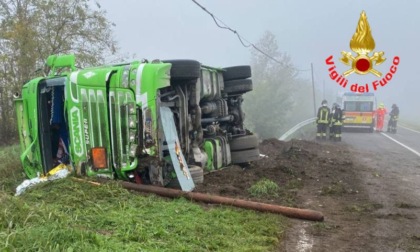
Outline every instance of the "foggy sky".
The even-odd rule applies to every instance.
[[[389,109],[392,103],[398,103],[402,116],[414,117],[420,124],[420,76],[418,67],[420,39],[420,1],[340,0],[309,1],[295,0],[284,1],[276,0],[196,0],[203,6],[249,41],[255,43],[259,40],[265,31],[271,31],[277,38],[280,51],[289,55],[297,68],[304,70],[310,69],[311,62],[314,66],[315,86],[321,90],[325,80],[325,92],[349,91],[349,85],[353,83],[364,84],[368,83],[372,92],[371,81],[380,79],[372,74],[362,76],[355,74],[348,76],[349,82],[347,88],[342,88],[328,76],[328,67],[324,60],[332,54],[339,73],[346,71],[350,68],[340,62],[341,51],[352,52],[348,44],[355,31],[362,9],[366,12],[376,46],[374,51],[384,51],[387,61],[374,68],[384,75],[389,71],[394,56],[400,56],[400,63],[397,71],[390,82],[376,91],[378,102],[383,101]],[[250,50],[242,46],[234,34],[226,30],[218,28],[211,17],[190,0],[101,0],[100,4],[107,12],[108,19],[115,23],[114,34],[123,52],[135,54],[137,58],[158,59],[190,58],[195,59],[205,64],[220,67],[249,64],[251,55]],[[298,77],[311,80],[311,71],[301,71]]]

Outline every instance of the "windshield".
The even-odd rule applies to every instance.
[[[64,108],[64,86],[66,81],[66,77],[58,77],[60,78],[46,79],[41,81],[38,86],[38,104],[39,130],[40,144],[42,155],[42,161],[45,174],[60,163],[65,162],[68,156],[68,133],[65,121]]]
[[[362,101],[364,102],[358,101],[348,101],[344,103],[344,110],[347,111],[365,112],[369,112],[373,111],[373,102],[367,101]]]

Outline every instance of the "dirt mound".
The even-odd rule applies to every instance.
[[[398,165],[394,160],[381,159],[387,156],[375,157],[375,153],[361,151],[344,142],[319,142],[300,140],[285,142],[274,139],[267,139],[260,144],[260,152],[266,156],[245,168],[234,166],[205,175],[204,184],[198,186],[197,191],[230,197],[320,211],[324,217],[324,222],[309,222],[289,218],[291,224],[285,232],[277,251],[350,251],[419,251],[418,231],[416,229],[417,211],[416,198],[410,200],[404,192],[408,185],[399,186],[398,174],[405,172],[396,170],[404,167],[387,168],[387,163]],[[256,197],[251,189],[263,179],[278,186],[278,193]],[[413,174],[417,174],[416,168],[412,168]],[[398,193],[397,187],[404,189]],[[405,182],[410,180],[404,177]]]
[[[346,175],[346,171],[352,169],[353,164],[351,160],[350,153],[346,146],[341,143],[337,143],[323,142],[321,143],[303,140],[294,140],[287,142],[280,141],[276,139],[266,139],[260,145],[260,150],[261,154],[266,155],[261,159],[254,162],[245,168],[238,166],[232,166],[220,171],[212,172],[205,175],[204,183],[198,186],[195,191],[251,200],[293,206],[302,204],[298,199],[303,187],[317,188],[319,194],[328,193],[328,187],[331,190],[339,190],[346,192],[353,190],[343,180]],[[249,191],[250,187],[263,179],[267,179],[276,183],[279,187],[278,197],[253,197]],[[337,186],[333,187],[336,182]]]

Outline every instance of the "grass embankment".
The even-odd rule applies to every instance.
[[[197,251],[269,251],[274,249],[278,243],[284,228],[284,217],[225,207],[206,208],[184,199],[169,200],[155,196],[147,196],[131,193],[120,187],[116,182],[97,186],[82,182],[78,182],[69,178],[42,184],[30,189],[21,196],[13,196],[15,188],[24,178],[18,158],[19,152],[18,147],[0,148],[0,251]]]

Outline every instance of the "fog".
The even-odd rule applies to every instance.
[[[420,124],[420,98],[420,85],[418,70],[420,25],[420,1],[340,0],[310,1],[296,0],[292,1],[266,0],[262,1],[242,0],[196,0],[209,11],[252,43],[258,41],[265,31],[271,31],[277,38],[280,50],[290,56],[295,67],[302,70],[298,73],[299,78],[311,80],[311,71],[307,71],[313,63],[315,85],[318,90],[325,93],[325,97],[333,97],[339,92],[350,91],[350,83],[369,84],[371,92],[375,91],[378,102],[384,102],[389,111],[393,102],[400,106],[401,117]],[[249,64],[251,57],[250,49],[243,47],[237,37],[230,31],[217,27],[212,18],[191,0],[127,0],[121,1],[103,0],[99,3],[107,12],[107,17],[116,25],[114,29],[121,51],[137,57],[149,59],[189,58],[196,59],[204,64],[220,67]],[[392,79],[386,86],[380,86],[374,91],[370,82],[380,79],[372,74],[364,75],[353,74],[347,77],[349,83],[345,89],[330,79],[325,61],[328,56],[333,55],[337,71],[341,74],[350,68],[340,62],[341,51],[352,52],[348,44],[355,31],[362,9],[366,12],[376,46],[373,52],[383,51],[386,60],[383,64],[373,67],[385,76],[388,72],[395,56],[400,57],[400,62]]]

